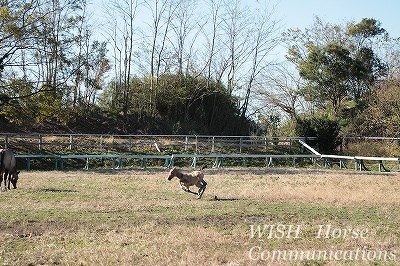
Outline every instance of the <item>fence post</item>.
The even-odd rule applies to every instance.
[[[27,171],[30,171],[31,169],[31,163],[30,158],[27,158],[26,165]]]
[[[5,149],[8,149],[9,139],[8,141],[9,137],[8,135],[5,135]]]
[[[215,136],[213,136],[212,139],[212,148],[211,152],[213,153],[215,150]]]
[[[70,135],[69,140],[69,150],[72,150],[73,144],[73,137],[74,136]]]
[[[189,150],[188,149],[188,136],[185,136],[185,151]]]
[[[268,137],[264,136],[264,141],[265,151],[266,153],[268,149],[268,145],[267,138]]]
[[[39,143],[39,148],[38,146],[39,150],[42,150],[42,135],[40,134],[38,135]]]

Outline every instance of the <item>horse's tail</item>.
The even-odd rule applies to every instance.
[[[200,169],[200,171],[203,171],[206,167],[207,169],[207,165],[203,165]]]

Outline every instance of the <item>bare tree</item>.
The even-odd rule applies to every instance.
[[[89,32],[90,32],[87,20],[87,7],[85,3],[82,10],[82,14],[79,19],[79,24],[77,30],[77,37],[78,53],[75,60],[76,66],[75,77],[73,89],[73,98],[72,100],[73,108],[76,108],[78,100],[81,96],[81,85],[83,78],[84,80],[84,75],[82,67],[84,64],[84,58],[89,53],[85,53],[85,45],[89,40]]]
[[[177,61],[177,71],[178,75],[184,75],[184,61],[190,62],[190,48],[196,40],[199,32],[198,28],[198,23],[194,11],[196,10],[197,0],[180,0],[179,4],[175,10],[172,22],[172,29],[175,36],[171,36],[169,40],[174,50]],[[191,41],[188,45],[189,39],[190,37]]]
[[[126,119],[129,111],[129,104],[131,96],[131,87],[130,80],[132,76],[133,64],[132,58],[134,51],[134,41],[136,36],[135,25],[134,21],[138,11],[139,1],[135,0],[130,0],[118,1],[114,0],[111,4],[109,15],[110,17],[112,28],[108,29],[109,35],[112,40],[114,55],[115,85],[118,92],[115,96],[120,97],[122,104],[122,113]]]
[[[263,106],[271,106],[279,108],[283,112],[287,114],[291,119],[297,120],[298,116],[301,111],[303,107],[303,99],[299,92],[301,85],[301,78],[295,74],[295,71],[291,71],[290,68],[282,64],[283,65],[278,65],[272,70],[270,75],[264,76],[264,85],[259,87],[257,90],[257,97]]]
[[[150,71],[150,99],[149,99],[151,115],[155,115],[155,99],[157,99],[158,93],[158,79],[163,59],[163,55],[166,45],[168,34],[170,30],[172,18],[175,11],[178,5],[175,1],[161,0],[156,0],[152,1],[146,1],[145,4],[151,12],[152,16],[152,20],[150,26],[152,32],[151,39]]]
[[[241,8],[241,2],[238,0],[232,1],[228,1],[224,3],[223,26],[224,35],[228,38],[222,43],[225,45],[228,52],[226,62],[220,72],[222,77],[227,70],[226,77],[227,75],[227,90],[230,96],[232,95],[236,81],[236,75],[241,65],[246,61],[248,54],[248,30],[247,25],[248,16],[244,9]]]
[[[209,83],[211,79],[211,75],[212,63],[214,56],[215,51],[216,41],[218,26],[218,19],[220,7],[220,3],[216,3],[212,0],[211,18],[212,16],[212,29],[211,40],[209,46],[209,54],[207,64],[207,82],[208,82],[207,86],[209,86]]]
[[[400,80],[400,38],[390,38],[386,33],[384,36],[378,39],[374,45],[375,48],[386,63],[388,68],[387,71],[387,78],[390,80]]]
[[[245,94],[241,108],[241,115],[243,118],[246,117],[249,105],[250,98],[254,87],[258,81],[258,77],[263,74],[264,76],[269,68],[268,68],[272,61],[268,56],[273,48],[277,45],[277,39],[276,33],[277,27],[276,22],[272,20],[272,13],[267,11],[266,13],[261,13],[260,16],[256,16],[253,26],[253,30],[250,30],[249,36],[254,36],[254,39],[249,39],[251,40],[250,47],[250,54],[251,62],[246,81],[245,88],[246,86]]]
[[[224,58],[224,60],[220,60],[219,66],[218,75],[226,78],[226,85],[227,91],[231,96],[238,95],[241,97],[240,110],[241,117],[246,118],[248,114],[250,103],[254,89],[261,84],[260,80],[261,76],[265,76],[269,66],[273,60],[269,55],[279,42],[277,37],[278,23],[273,18],[273,8],[268,8],[264,7],[254,11],[243,5],[241,1],[238,0],[234,1],[224,2],[223,7],[221,45],[226,47],[222,51],[228,51],[223,55],[219,55],[219,58]]]

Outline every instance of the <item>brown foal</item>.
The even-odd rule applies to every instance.
[[[175,177],[179,179],[180,186],[184,191],[189,193],[196,194],[199,200],[201,198],[206,188],[207,184],[205,180],[204,179],[204,175],[203,170],[207,166],[203,166],[200,170],[197,170],[186,174],[181,172],[174,167],[174,168],[170,170],[168,180],[172,180],[174,176]],[[190,186],[195,186],[199,188],[199,189],[197,193],[194,192],[189,189]]]

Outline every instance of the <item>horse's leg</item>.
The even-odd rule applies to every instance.
[[[206,189],[207,183],[203,180],[198,183],[199,189],[197,195],[198,195],[198,199],[202,199],[201,198],[203,194]]]
[[[2,184],[3,178],[3,174],[4,173],[0,172],[0,191],[2,191]]]
[[[181,189],[185,191],[186,192],[188,192],[189,188],[185,186],[181,183],[180,185]]]
[[[4,191],[7,191],[7,181],[8,173],[9,172],[5,171],[3,176],[4,180]]]
[[[194,194],[198,194],[192,191],[186,186],[182,184],[180,184],[180,185],[183,191],[184,190],[186,192]]]
[[[8,173],[7,169],[4,173],[3,177],[4,179],[4,191],[7,191],[7,183]]]
[[[6,172],[6,174],[4,178],[5,178],[5,181],[7,181],[7,189],[10,190],[10,185],[11,177],[11,173]]]

